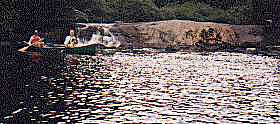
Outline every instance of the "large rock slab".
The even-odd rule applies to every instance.
[[[169,20],[167,21],[150,22],[132,23],[118,23],[113,26],[110,30],[118,34],[118,38],[122,45],[121,46],[126,48],[130,47],[139,48],[146,47],[157,48],[178,47],[182,47],[193,46],[197,42],[206,42],[213,43],[220,42],[229,43],[233,45],[254,44],[256,45],[261,43],[264,38],[263,26],[259,25],[234,25],[217,23],[209,22],[197,22],[186,20]]]

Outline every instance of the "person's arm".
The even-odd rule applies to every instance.
[[[31,36],[29,41],[28,44],[31,45],[32,45],[33,36]]]
[[[38,41],[43,42],[44,40],[44,38],[39,37],[40,40]]]
[[[80,42],[80,40],[77,36],[77,44],[81,43]]]
[[[68,36],[65,38],[64,45],[65,45],[69,44],[70,38],[70,36]]]

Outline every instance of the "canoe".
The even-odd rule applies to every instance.
[[[107,27],[105,28],[104,26],[104,36],[99,34],[94,34],[97,32],[90,31],[92,34],[89,40],[84,35],[79,37],[80,41],[76,47],[74,48],[64,48],[66,47],[62,44],[57,44],[53,46],[49,47],[39,48],[32,45],[33,46],[30,46],[26,41],[22,41],[26,44],[29,45],[23,48],[18,50],[18,51],[23,52],[29,51],[34,52],[40,52],[46,54],[55,54],[60,53],[73,54],[77,54],[94,55],[97,51],[98,48],[102,49],[106,48],[109,49],[113,49],[118,48],[121,44],[117,37],[115,37],[113,33],[109,31],[109,28]]]
[[[33,46],[29,47],[28,50],[28,51],[33,52],[39,52],[43,54],[62,54],[60,53],[68,54],[72,54],[89,55],[94,55],[98,49],[103,48],[104,46],[100,44],[86,44],[88,45],[84,45],[78,46],[74,48],[67,48],[62,45],[56,45],[53,47],[48,47],[40,48]]]

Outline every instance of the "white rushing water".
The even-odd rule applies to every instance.
[[[118,41],[118,36],[115,36],[110,30],[113,24],[83,24],[81,23],[80,25],[86,26],[82,28],[79,28],[80,32],[86,32],[92,35],[88,36],[82,35],[79,35],[80,41],[78,44],[84,45],[95,44],[102,44],[107,47],[119,47],[121,44],[119,40]],[[94,29],[88,30],[92,27],[101,27],[103,30],[103,34],[101,34],[101,31],[96,29]]]

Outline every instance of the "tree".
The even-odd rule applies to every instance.
[[[149,0],[115,0],[109,4],[109,8],[110,8],[115,11],[112,12],[112,13],[114,20],[119,20],[127,22],[133,22],[151,21],[155,21],[160,19],[160,13],[159,9],[155,7],[153,2]]]

